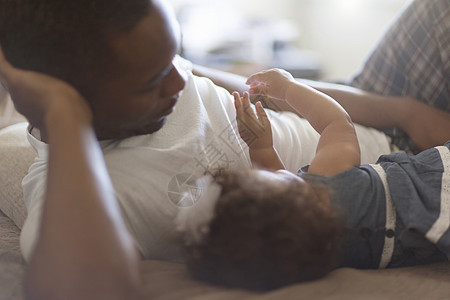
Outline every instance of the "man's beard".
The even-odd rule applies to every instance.
[[[152,134],[160,130],[165,124],[167,120],[167,116],[164,117],[158,120],[159,121],[152,122],[141,127],[137,128],[116,128],[115,130],[100,128],[102,129],[96,129],[96,132],[98,140],[118,140],[140,135]]]

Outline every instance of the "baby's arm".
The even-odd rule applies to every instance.
[[[360,163],[360,152],[358,142],[352,121],[346,111],[334,100],[330,97],[310,87],[297,82],[290,74],[283,70],[273,69],[254,74],[247,80],[247,84],[250,85],[250,93],[267,95],[277,99],[284,100],[294,108],[301,115],[307,119],[314,128],[321,136],[316,151],[316,155],[310,165],[309,172],[327,176],[331,176],[344,171],[352,167],[359,167]]]
[[[251,160],[254,166],[270,170],[276,170],[285,168],[273,146],[273,142],[270,122],[260,102],[256,103],[255,107],[256,111],[256,116],[250,105],[249,95],[246,91],[243,97],[240,97],[238,92],[234,92],[233,95],[235,99],[236,117],[238,125],[239,133],[242,139],[247,143]]]

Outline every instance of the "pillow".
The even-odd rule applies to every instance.
[[[30,166],[33,162],[36,155],[34,150],[29,143],[26,136],[27,123],[19,123],[0,130],[0,210],[14,222],[17,227],[21,229],[25,220],[27,213],[26,207],[23,198],[23,193],[21,183],[23,178],[27,173]]]

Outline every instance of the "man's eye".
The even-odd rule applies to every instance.
[[[144,93],[146,93],[151,92],[155,90],[157,85],[155,84],[151,84],[153,85],[150,85],[146,87],[141,91]]]

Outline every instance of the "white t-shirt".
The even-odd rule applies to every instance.
[[[219,167],[232,168],[251,168],[247,146],[240,138],[236,128],[235,113],[232,96],[225,90],[216,86],[208,79],[194,76],[187,69],[187,82],[173,113],[169,117],[164,127],[154,134],[137,136],[117,141],[105,141],[101,142],[107,167],[112,180],[125,222],[136,243],[138,249],[144,258],[177,261],[181,260],[181,239],[175,229],[174,219],[180,209],[193,204],[198,198],[201,191],[194,181],[206,172],[211,172]],[[311,162],[319,136],[306,121],[289,112],[278,113],[267,111],[272,123],[275,146],[287,168],[295,173],[299,167]],[[29,134],[28,139],[38,155],[28,174],[23,180],[24,198],[29,213],[21,234],[21,247],[24,257],[28,260],[34,247],[40,222],[46,184],[48,145],[40,141],[38,134]],[[391,152],[385,135],[375,130],[358,126],[357,130],[361,141],[364,162],[375,162],[379,155]],[[79,221],[83,222],[82,214]]]

